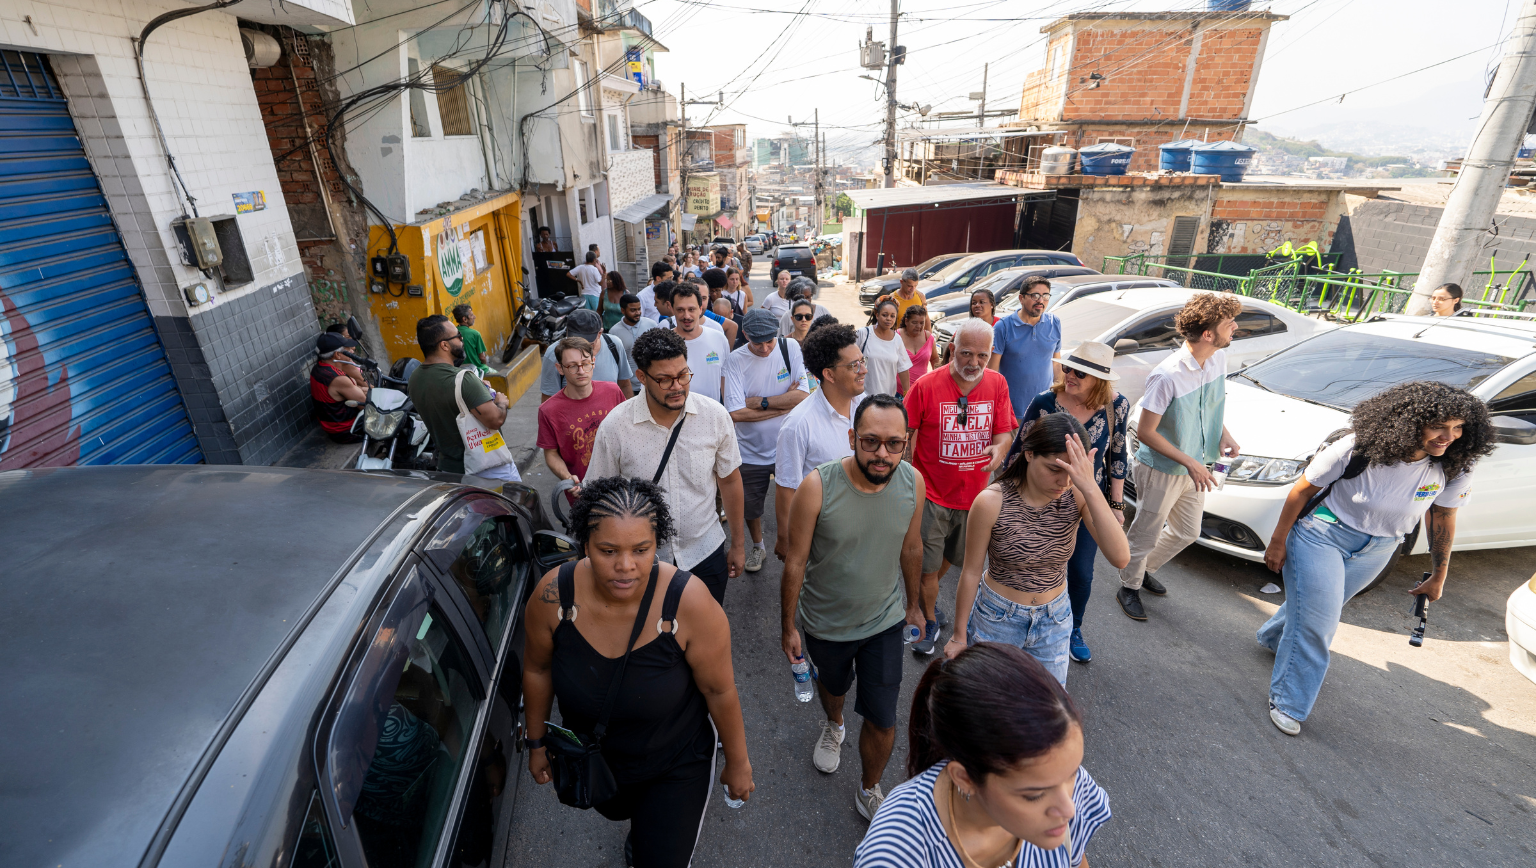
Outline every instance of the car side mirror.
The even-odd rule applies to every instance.
[[[1536,444],[1536,424],[1511,416],[1493,416],[1491,421],[1496,442],[1516,445],[1531,445]]]
[[[564,534],[545,530],[538,530],[533,533],[534,558],[542,570],[551,569],[567,561],[578,557],[578,548],[574,540]]]
[[[1113,346],[1115,355],[1122,355],[1137,352],[1140,348],[1139,342],[1133,339],[1127,338],[1123,338],[1116,341]]]

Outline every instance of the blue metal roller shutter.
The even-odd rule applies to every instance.
[[[130,463],[198,463],[203,460],[188,415],[125,250],[70,117],[64,96],[42,56],[3,50],[0,54],[0,471],[28,467]]]

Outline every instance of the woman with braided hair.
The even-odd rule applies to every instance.
[[[1331,641],[1339,624],[1343,604],[1366,587],[1383,570],[1407,533],[1424,520],[1432,563],[1431,576],[1407,592],[1437,600],[1443,592],[1455,530],[1456,512],[1470,492],[1472,466],[1496,447],[1487,407],[1475,395],[1442,383],[1425,381],[1399,384],[1357,404],[1351,415],[1352,432],[1317,453],[1289,494],[1265,554],[1265,565],[1285,576],[1286,602],[1257,632],[1259,644],[1277,653],[1268,697],[1271,722],[1287,735],[1298,735],[1317,698],[1329,664]]]
[[[754,787],[731,660],[729,623],[705,584],[685,571],[657,560],[656,549],[673,534],[673,522],[660,486],[636,478],[609,477],[587,481],[569,516],[573,535],[584,558],[546,574],[525,608],[527,640],[523,680],[531,776],[540,785],[552,780],[546,741],[551,737],[547,723],[553,699],[558,697],[563,729],[586,735],[596,728],[611,687],[617,693],[600,747],[617,785],[617,795],[593,807],[608,820],[631,820],[625,864],[639,868],[685,868],[691,859],[710,794],[714,792],[717,737],[727,758],[720,776],[733,799],[748,799]]]

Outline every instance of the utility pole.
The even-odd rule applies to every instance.
[[[980,92],[980,101],[978,113],[978,128],[985,128],[986,106],[986,99],[989,63],[984,63],[983,86]]]
[[[680,181],[678,195],[679,204],[676,231],[680,254],[686,248],[683,215],[687,211],[688,197],[688,134],[686,88],[685,83],[680,83],[679,107],[681,120],[680,137],[677,154]]]
[[[890,50],[887,62],[886,93],[887,102],[885,138],[884,187],[890,188],[895,186],[894,180],[896,153],[897,69],[900,60],[904,60],[903,53],[897,43],[899,8],[899,0],[891,0],[890,27]]]
[[[824,195],[821,142],[819,128],[819,107],[813,111],[813,144],[815,152],[815,196],[816,214],[815,218],[816,234],[819,235],[822,222]]]
[[[1508,39],[1506,50],[1483,106],[1479,126],[1445,206],[1406,310],[1409,315],[1425,315],[1431,311],[1429,296],[1440,285],[1451,281],[1467,288],[1475,265],[1482,259],[1480,244],[1492,221],[1512,168],[1516,152],[1531,124],[1536,103],[1536,4],[1524,4],[1525,10]]]

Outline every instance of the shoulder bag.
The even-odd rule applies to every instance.
[[[464,451],[464,466],[466,475],[476,475],[485,470],[507,464],[512,464],[514,460],[511,453],[499,431],[485,428],[470,411],[463,398],[462,392],[464,377],[470,373],[470,368],[460,368],[454,380],[454,394],[459,412],[456,421]]]

